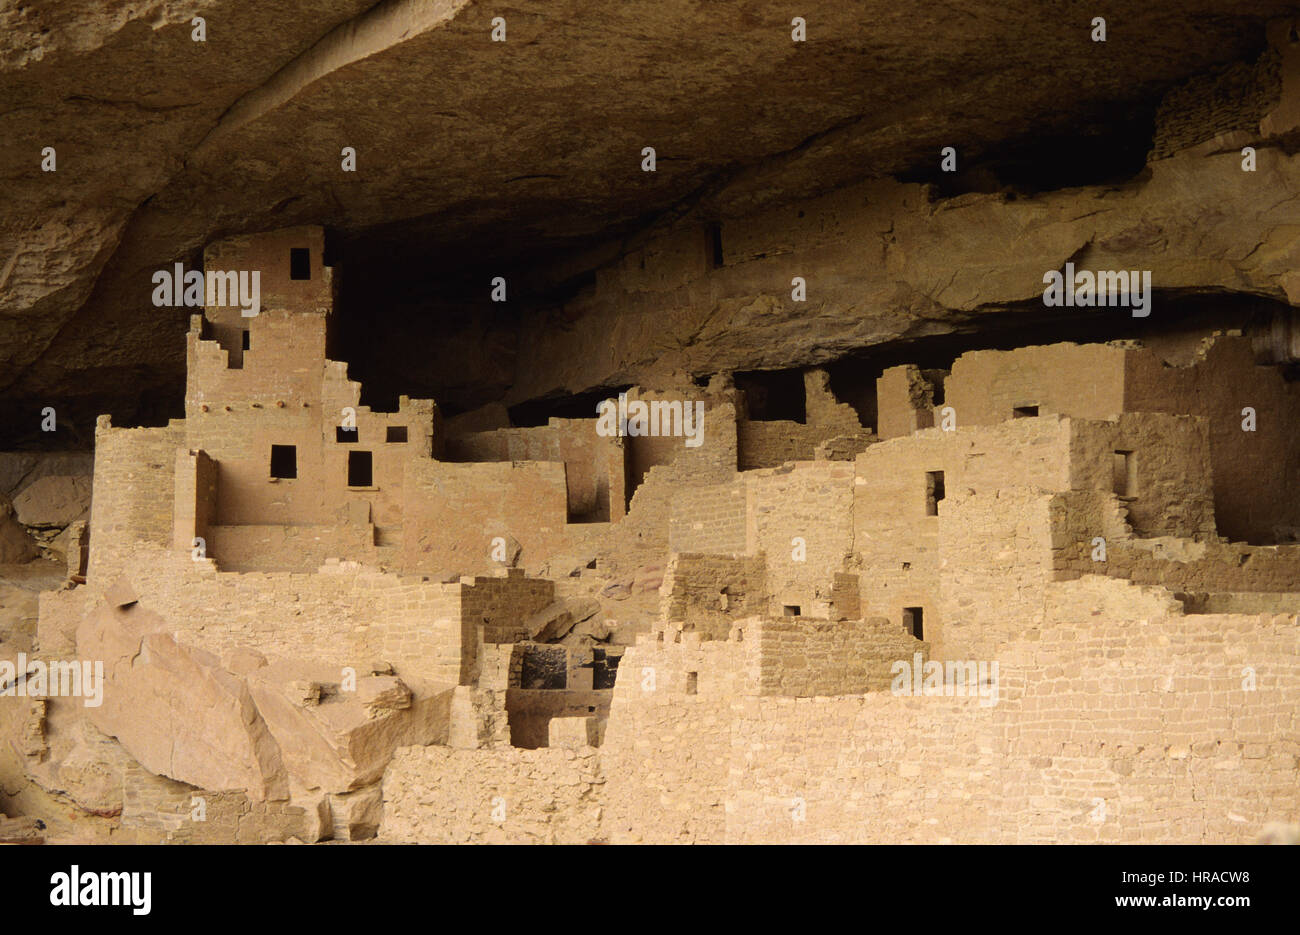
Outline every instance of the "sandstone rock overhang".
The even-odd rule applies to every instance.
[[[520,3],[506,11],[507,41],[491,41],[493,8],[484,2],[307,2],[287,8],[230,11],[220,3],[165,4],[111,14],[84,3],[14,11],[0,57],[4,244],[0,248],[0,395],[7,400],[54,400],[158,421],[180,384],[184,315],[165,315],[147,303],[148,273],[225,234],[321,222],[381,253],[395,247],[455,270],[466,255],[491,254],[516,264],[553,249],[623,234],[649,218],[697,209],[732,217],[928,163],[944,144],[974,156],[1027,134],[1075,133],[1130,118],[1175,82],[1261,52],[1265,20],[1295,11],[1292,3],[1159,3],[1111,15],[1106,44],[1089,40],[1089,14],[1075,23],[1028,3],[903,10],[887,3],[802,5],[808,42],[791,42],[790,8],[774,3]],[[48,144],[60,153],[57,173],[41,173],[39,153]],[[344,145],[358,148],[358,172],[339,170]],[[207,41],[192,41],[190,17],[206,16]],[[657,172],[639,170],[644,146],[657,148]]]

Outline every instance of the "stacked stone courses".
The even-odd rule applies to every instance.
[[[207,263],[265,270],[264,310],[249,320],[226,308],[193,319],[185,418],[154,429],[98,424],[86,578],[40,598],[39,651],[103,657],[108,703],[97,712],[61,698],[36,711],[0,698],[3,723],[33,724],[24,770],[52,770],[90,755],[67,725],[84,718],[125,763],[111,767],[116,833],[138,842],[318,841],[333,838],[450,843],[825,843],[1250,842],[1272,823],[1300,822],[1300,545],[1295,542],[1298,396],[1276,367],[1260,366],[1240,333],[1212,333],[1174,362],[1133,341],[966,352],[941,371],[906,364],[877,371],[873,426],[834,394],[826,369],[803,368],[802,421],[754,419],[740,376],[672,377],[627,399],[704,404],[704,441],[598,433],[596,417],[510,427],[488,412],[445,421],[435,401],[402,398],[395,413],[370,410],[343,364],[327,359],[335,288],[319,228],[298,228],[210,245]],[[289,250],[309,252],[311,279],[289,276]]]

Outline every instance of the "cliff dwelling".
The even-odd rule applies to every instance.
[[[448,4],[350,3],[222,13],[154,3],[139,11],[11,9],[0,49],[0,206],[0,841],[91,844],[440,843],[683,844],[1225,844],[1300,839],[1300,51],[1291,4],[1203,4],[1205,17],[1162,4],[1106,24],[1049,25],[1019,5],[958,31],[937,13],[857,18],[829,3],[794,12],[766,2],[714,15],[688,4],[599,5],[603,44],[584,38],[582,4],[491,8],[461,0]],[[995,26],[1034,52],[985,63]],[[130,59],[190,74],[141,84]],[[223,51],[232,17],[242,20],[239,65]]]

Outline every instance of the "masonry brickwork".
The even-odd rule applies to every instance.
[[[1299,819],[1300,545],[1294,541],[1297,395],[1277,367],[1257,365],[1248,340],[1219,334],[1176,362],[1133,342],[967,352],[943,370],[890,366],[877,378],[873,427],[836,396],[824,369],[802,372],[802,421],[757,419],[738,376],[715,374],[705,387],[681,374],[626,392],[628,402],[704,404],[703,439],[598,432],[596,415],[519,428],[503,411],[445,420],[434,401],[402,398],[395,413],[374,412],[331,352],[334,285],[319,229],[300,228],[211,245],[209,268],[262,270],[262,310],[212,307],[191,322],[185,419],[145,430],[98,423],[86,579],[41,596],[37,640],[42,654],[100,654],[106,663],[105,705],[84,715],[119,753],[109,771],[121,794],[116,828],[140,841],[383,839],[428,842],[1248,842],[1269,822]],[[73,708],[7,710],[48,773],[72,758],[59,723]],[[660,289],[660,264],[697,262],[689,251],[619,272]],[[191,818],[194,798],[207,803],[204,822]]]

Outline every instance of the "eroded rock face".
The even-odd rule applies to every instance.
[[[13,505],[6,496],[0,495],[0,564],[22,564],[37,556],[38,552],[35,541],[29,536],[26,530],[14,515]]]
[[[125,594],[89,614],[78,629],[77,646],[80,657],[104,661],[103,705],[85,710],[90,719],[152,773],[216,792],[242,791],[255,801],[288,799],[291,789],[347,794],[377,782],[397,746],[446,742],[452,687],[417,684],[414,689],[392,674],[358,678],[354,690],[341,688],[339,667],[303,660],[270,660],[252,651],[235,652],[225,660],[184,642],[168,631],[167,621]]]
[[[1068,29],[1033,2],[1004,3],[993,17],[980,7],[905,11],[883,2],[847,7],[827,0],[802,7],[808,41],[791,42],[791,11],[781,4],[643,5],[526,2],[509,10],[506,43],[490,41],[491,17],[502,12],[479,0],[432,4],[311,1],[257,10],[219,0],[178,4],[159,0],[112,11],[81,3],[7,10],[0,60],[0,153],[4,177],[0,288],[0,395],[24,407],[61,399],[82,424],[103,409],[156,420],[170,414],[164,397],[180,385],[186,310],[152,307],[150,274],[222,234],[321,222],[380,256],[434,257],[451,274],[486,251],[501,263],[611,233],[663,212],[737,217],[849,183],[929,164],[943,145],[960,145],[964,160],[1025,133],[1082,132],[1188,76],[1259,53],[1264,20],[1290,11],[1282,1],[1254,3],[1248,13],[1219,0],[1147,5],[1112,19],[1106,44],[1091,42],[1087,18]],[[57,172],[41,172],[40,149],[48,144],[59,154]],[[358,148],[357,173],[341,172],[341,148]],[[657,150],[656,172],[640,171],[645,146]],[[206,18],[206,42],[193,42],[193,15]]]
[[[74,521],[86,519],[89,513],[91,482],[89,476],[51,475],[40,478],[24,489],[12,502],[18,522],[28,526],[47,527],[65,527]]]
[[[284,763],[298,784],[332,793],[347,793],[379,780],[395,748],[404,744],[445,742],[451,691],[414,694],[401,680],[391,676],[359,678],[355,692],[340,691],[337,667],[283,660],[258,669],[248,675],[248,686],[258,710],[279,746]],[[305,681],[327,686],[327,693],[315,700],[304,696],[294,687]]]
[[[104,661],[104,704],[87,710],[90,718],[102,731],[117,738],[124,748],[151,772],[215,791],[246,791],[253,800],[288,797],[288,782],[280,752],[244,681],[224,668],[214,655],[178,642],[167,630],[165,618],[137,605],[125,609],[102,606],[88,615],[77,630],[78,652],[85,658]]]

